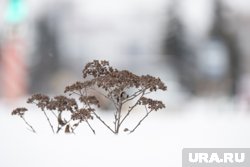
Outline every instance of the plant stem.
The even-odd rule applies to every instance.
[[[50,126],[53,133],[55,134],[55,132],[52,124],[51,123],[51,122],[48,116],[44,110],[42,110]]]
[[[35,133],[36,133],[36,132],[32,126],[27,122],[23,116],[20,116],[23,120],[27,126],[29,126],[32,132]]]
[[[117,113],[116,116],[117,114],[116,118],[115,123],[116,121],[116,125],[115,128],[116,126],[115,133],[118,134],[119,133],[120,125],[121,117],[122,103],[120,102],[118,109],[116,112]]]
[[[140,97],[132,107],[131,106],[127,113],[124,117],[120,123],[120,127],[121,125],[124,121],[130,114],[133,109],[138,105],[138,102],[143,95],[144,97],[145,91],[140,92],[142,93]],[[137,96],[140,95],[139,93]],[[124,103],[123,102],[123,104],[124,104]]]
[[[133,133],[138,127],[141,123],[152,111],[152,110],[148,112],[147,113],[138,123],[130,132],[131,133]]]
[[[124,105],[125,103],[132,100],[138,96],[143,92],[145,92],[143,90],[139,90],[133,94],[128,98],[124,101],[123,102]]]
[[[66,121],[66,123],[65,124],[60,126],[59,122],[58,125],[56,133],[59,133],[61,129],[65,126],[70,123],[71,120],[72,122],[72,117],[70,120]]]
[[[112,133],[116,134],[114,130],[109,127],[100,117],[97,113],[96,115],[96,112],[93,111],[93,113],[97,119],[103,123]]]
[[[94,135],[95,133],[95,131],[89,123],[87,119],[85,120],[88,125],[92,131]]]

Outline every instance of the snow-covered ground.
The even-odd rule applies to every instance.
[[[104,128],[99,128],[98,123],[94,124],[98,135],[93,135],[90,130],[84,128],[75,135],[51,135],[47,124],[41,122],[45,119],[35,111],[29,113],[28,119],[36,125],[39,125],[40,134],[33,134],[26,129],[22,121],[19,118],[10,116],[11,108],[1,102],[0,109],[0,131],[1,135],[0,144],[0,166],[7,167],[31,167],[58,166],[62,167],[77,166],[125,166],[136,166],[181,167],[182,148],[219,147],[225,147],[229,148],[234,147],[250,147],[250,113],[239,108],[238,106],[226,99],[189,99],[189,100],[174,107],[170,103],[165,110],[154,113],[144,122],[135,133],[130,135],[122,134],[118,136],[113,135]],[[108,119],[112,115],[107,114],[103,117]],[[127,126],[131,126],[134,118]]]

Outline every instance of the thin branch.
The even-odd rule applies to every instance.
[[[92,111],[93,113],[99,121],[101,121],[111,132],[115,133],[115,131],[114,130],[109,127],[111,126],[109,126],[105,123],[106,122],[102,120],[98,114],[94,111]],[[95,90],[98,94],[99,93],[105,97],[109,99],[107,96],[100,92],[92,88],[89,89]],[[86,104],[86,105],[90,107],[90,104]],[[86,91],[86,95],[87,97],[87,93]]]
[[[57,116],[54,111],[51,110],[52,114],[57,118]]]
[[[58,127],[56,133],[59,133],[60,130],[69,123],[70,123],[71,120],[72,122],[72,117],[70,120],[66,121],[67,122],[63,125],[59,126],[60,124],[58,122]]]
[[[53,133],[55,133],[54,129],[47,114],[46,113],[42,107],[41,109],[45,116],[51,128]],[[34,102],[31,102],[34,104],[38,106],[38,103]]]
[[[84,96],[84,94],[80,88],[79,93],[80,91],[80,96]],[[85,87],[85,92],[87,95],[87,91]]]
[[[44,110],[42,109],[43,112],[51,128],[53,133],[55,133],[53,126],[48,116]]]
[[[97,113],[93,111],[93,113],[99,121],[101,121],[109,130],[115,134],[115,131],[114,130],[109,127],[111,126],[109,126],[102,120],[98,114],[95,114]]]
[[[30,129],[33,133],[37,133],[36,132],[33,127],[29,124],[23,116],[20,116],[28,127],[30,128],[29,131]]]
[[[138,128],[141,123],[153,110],[151,110],[148,112],[147,113],[138,123],[130,132],[131,133],[132,133]],[[145,105],[145,107],[146,107],[146,106]]]
[[[88,125],[92,131],[94,135],[95,133],[95,131],[89,123],[87,119],[85,120]]]
[[[34,131],[28,127],[26,127],[27,130],[33,133],[37,133],[36,132],[32,132]]]
[[[145,92],[145,95],[152,93],[153,92],[148,91],[150,92]]]
[[[132,107],[131,106],[127,113],[124,117],[120,123],[120,127],[121,125],[124,121],[130,114],[133,109],[138,105],[138,102],[143,95],[144,97],[145,92],[144,91],[140,92],[142,93],[140,97]],[[139,95],[139,94],[138,93],[138,95]],[[123,102],[123,104],[124,104],[124,103]]]
[[[116,127],[115,131],[118,135],[120,127],[121,116],[122,104],[122,103],[120,103],[119,106],[118,110],[116,111],[117,115],[116,113],[117,116],[116,119]]]
[[[123,101],[123,105],[124,104],[129,101],[134,99],[135,98],[139,96],[137,95],[139,95],[144,91],[142,90],[138,90],[138,91],[131,95],[130,97]]]
[[[61,128],[59,122],[57,122],[57,123],[57,129],[56,133],[59,133],[60,129],[61,131],[62,125]]]
[[[78,125],[74,126],[74,124],[71,130],[72,130],[72,133],[76,134],[74,132],[75,130],[81,122],[81,120],[79,120],[78,123],[75,123]]]
[[[82,95],[78,93],[73,91],[72,94],[76,94],[76,95],[80,96]]]
[[[115,111],[114,114],[115,121],[113,122],[115,127],[113,128],[116,129],[117,127],[117,111]]]
[[[109,129],[114,133],[114,132],[100,117],[100,116],[93,111],[93,113],[96,117],[98,119]],[[86,122],[94,134],[95,134],[95,131],[94,130],[90,125],[87,120],[86,118]],[[89,88],[93,90],[94,90],[98,93],[106,97],[107,96],[98,91],[92,88]],[[89,103],[86,103],[86,105],[90,108],[91,108]],[[86,96],[88,96],[86,88],[85,89]]]
[[[116,109],[117,111],[119,107],[118,107],[116,102],[114,98],[112,97],[111,97],[108,99],[112,101],[114,106]],[[110,92],[111,91],[107,92],[110,93]]]

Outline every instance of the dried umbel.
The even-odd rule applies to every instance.
[[[28,109],[23,107],[21,108],[16,108],[16,109],[12,111],[12,115],[17,115],[21,117],[23,117],[25,113],[27,110]]]
[[[16,115],[20,117],[25,123],[29,128],[29,130],[35,133],[36,133],[36,132],[32,126],[28,123],[24,117],[26,111],[28,111],[27,108],[21,107],[22,108],[17,108],[13,110],[11,114],[14,115]]]
[[[158,90],[164,91],[167,89],[164,83],[158,78],[148,75],[138,76],[126,70],[121,70],[121,71],[110,66],[108,61],[101,61],[95,60],[87,64],[83,70],[83,81],[78,81],[66,87],[64,93],[67,95],[56,96],[52,98],[45,95],[35,94],[28,99],[27,103],[35,104],[37,107],[41,109],[48,121],[53,133],[59,133],[63,128],[65,133],[74,133],[75,129],[82,123],[85,121],[94,134],[95,132],[90,123],[90,121],[97,119],[114,134],[118,134],[122,126],[134,109],[139,106],[144,106],[146,111],[145,115],[137,123],[132,129],[124,128],[124,132],[134,132],[138,127],[152,111],[157,111],[166,107],[165,106],[162,101],[155,100],[145,97],[149,94]],[[106,122],[101,118],[96,110],[100,107],[100,103],[95,94],[102,96],[111,102],[114,108],[114,118],[112,126]],[[13,111],[14,114],[23,117],[24,113],[28,109],[20,108]],[[51,115],[58,119],[56,119],[57,128],[54,128],[50,116]],[[124,106],[125,104],[130,106],[126,110]],[[75,97],[70,99],[69,96]],[[68,117],[64,115],[70,115]]]

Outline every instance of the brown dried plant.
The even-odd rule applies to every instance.
[[[84,81],[78,81],[73,84],[66,87],[64,93],[67,95],[56,96],[52,98],[45,95],[37,94],[31,96],[26,102],[34,104],[39,108],[40,108],[46,118],[53,133],[59,133],[62,129],[66,133],[74,133],[75,129],[84,121],[95,135],[95,131],[90,124],[90,120],[97,119],[108,129],[115,134],[119,133],[123,124],[135,108],[139,106],[144,106],[146,113],[137,123],[132,129],[124,128],[124,132],[134,132],[151,112],[166,108],[162,101],[154,100],[145,96],[158,90],[166,91],[166,87],[160,79],[149,75],[138,76],[126,70],[121,70],[121,71],[110,66],[108,61],[101,61],[95,60],[86,65],[82,72]],[[108,99],[114,107],[114,117],[113,126],[111,126],[103,120],[96,110],[100,105],[98,98],[93,93],[93,92]],[[28,110],[25,108],[17,108],[11,114],[20,116],[34,133],[36,132],[33,128],[24,118],[24,113]],[[128,105],[132,103],[125,112],[124,104]],[[56,120],[56,128],[53,124],[53,120]],[[76,98],[66,97],[68,95]]]

